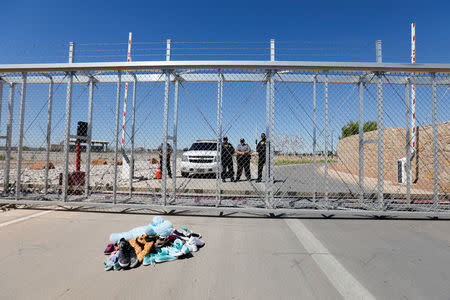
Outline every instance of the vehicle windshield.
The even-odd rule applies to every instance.
[[[192,151],[192,150],[197,151],[216,151],[217,149],[217,143],[212,142],[210,143],[193,143],[189,150]]]

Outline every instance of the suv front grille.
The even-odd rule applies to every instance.
[[[212,156],[190,156],[189,158],[189,162],[194,163],[212,163],[214,157]]]

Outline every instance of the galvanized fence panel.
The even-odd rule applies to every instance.
[[[4,72],[2,79],[0,136],[3,142],[1,157],[2,201],[20,203],[59,203],[65,205],[85,205],[174,209],[225,210],[282,213],[309,212],[359,214],[427,215],[448,214],[450,125],[449,118],[449,77],[438,67],[416,74],[399,66],[391,72],[378,71],[375,67],[345,66],[338,70],[334,65],[317,67],[280,66],[254,67],[249,64],[225,68],[201,62],[203,66],[141,69],[121,67],[105,70],[99,65],[98,69],[45,71]],[[411,130],[411,91],[414,83],[416,96],[415,131]],[[123,104],[127,88],[127,108]],[[230,144],[223,144],[225,136]]]
[[[224,137],[228,137],[228,142],[233,146],[234,150],[239,152],[230,157],[229,149],[222,148],[222,158],[221,170],[225,181],[219,186],[222,193],[220,204],[225,205],[243,207],[253,207],[266,208],[270,207],[266,195],[269,183],[265,164],[260,183],[258,179],[258,159],[257,144],[260,140],[260,136],[264,131],[267,136],[267,120],[270,116],[267,107],[267,91],[268,81],[267,72],[254,71],[247,74],[239,70],[223,72],[223,101],[221,129],[221,145]],[[229,181],[228,177],[233,177],[233,182]]]

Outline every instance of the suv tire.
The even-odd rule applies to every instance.
[[[181,172],[181,176],[184,177],[188,177],[189,175],[189,173],[187,172]]]

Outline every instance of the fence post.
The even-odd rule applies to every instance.
[[[216,133],[217,143],[217,160],[216,183],[216,207],[220,206],[221,198],[221,184],[222,162],[221,148],[222,138],[222,114],[223,80],[223,75],[219,69],[218,87],[217,108],[217,129]]]
[[[130,164],[129,185],[129,196],[132,197],[133,188],[134,166],[134,159],[135,137],[135,116],[136,98],[137,78],[135,74],[133,74],[134,81],[133,85],[132,112],[132,118],[131,139],[131,153]]]
[[[3,95],[3,82],[1,76],[0,77],[0,134],[1,132],[1,125],[2,125],[1,121],[2,111]]]
[[[274,85],[273,76],[274,71],[270,70],[268,74],[267,87],[266,120],[266,136],[267,140],[266,147],[266,164],[267,176],[265,184],[266,192],[265,198],[266,202],[266,207],[271,208],[273,204],[274,198],[273,192],[274,178],[273,174],[274,162],[274,153],[273,153],[275,149],[273,145],[274,123]],[[275,62],[275,40],[271,38],[270,43],[270,60]]]
[[[270,79],[270,83],[271,91],[270,95],[271,97],[270,101],[271,105],[270,112],[270,133],[271,139],[269,142],[270,150],[269,155],[270,153],[270,161],[269,159],[270,167],[270,194],[271,192],[270,202],[273,203],[274,199],[273,188],[274,190],[274,155],[275,147],[273,142],[274,140],[274,117],[275,119],[274,104],[275,99],[274,97],[275,91],[275,87],[274,76],[271,76]],[[276,71],[273,71],[274,75]]]
[[[4,192],[9,192],[10,165],[11,155],[12,130],[13,119],[14,103],[15,83],[11,83],[9,89],[8,115],[6,133],[6,142],[5,144],[6,148],[6,152],[4,172]]]
[[[377,40],[376,43],[376,62],[378,63],[382,63],[382,42],[381,40]]]
[[[361,203],[364,201],[364,142],[364,136],[363,127],[364,123],[363,106],[363,99],[364,83],[360,80],[358,84],[359,88],[359,125],[358,123],[359,127],[359,186],[360,192],[359,199]]]
[[[172,181],[172,195],[173,201],[176,201],[176,185],[177,163],[177,143],[178,115],[178,109],[179,87],[179,80],[178,75],[175,80],[174,93],[174,117],[173,138],[173,166],[172,170],[173,174]]]
[[[171,59],[171,39],[167,39],[166,50],[166,61],[170,61]]]
[[[23,79],[21,95],[20,110],[19,136],[18,149],[18,153],[16,173],[16,201],[21,197],[21,166],[22,162],[23,142],[24,127],[25,109],[26,94],[27,78],[27,73],[24,72],[22,75]]]
[[[91,155],[92,135],[92,131],[93,101],[94,83],[94,79],[90,77],[89,82],[89,90],[88,117],[87,139],[86,156],[86,166],[85,170],[86,174],[85,191],[85,196],[89,196],[90,178],[90,163]]]
[[[317,169],[316,153],[317,141],[316,133],[317,127],[317,118],[316,99],[317,74],[315,74],[313,78],[313,165],[315,172]],[[316,203],[316,193],[317,193],[316,189],[316,185],[314,183],[313,188],[313,202]]]
[[[324,90],[325,104],[325,127],[324,131],[325,139],[325,165],[324,184],[325,194],[324,192],[325,199],[324,199],[327,204],[328,204],[328,155],[328,73],[326,70],[325,75]]]
[[[51,129],[52,113],[53,91],[53,87],[54,83],[52,77],[50,76],[49,92],[48,107],[48,117],[47,124],[46,145],[46,164],[45,169],[44,190],[44,194],[48,194],[48,180],[50,151],[51,135]]]
[[[163,151],[163,166],[160,166],[162,171],[162,178],[163,184],[162,189],[164,204],[164,206],[167,205],[167,163],[171,163],[167,161],[167,157],[168,125],[168,119],[169,103],[170,81],[170,74],[168,70],[166,70],[165,96],[164,105],[164,124]],[[171,39],[167,39],[166,54],[166,61],[170,61],[171,57]],[[173,173],[172,178],[176,177],[176,173]],[[177,170],[172,170],[175,172]]]
[[[68,61],[69,63],[73,63],[74,62],[75,48],[75,43],[73,42],[69,42],[69,56]]]
[[[116,101],[116,106],[115,127],[115,142],[114,163],[114,172],[113,193],[113,203],[116,204],[117,194],[117,164],[118,160],[119,130],[119,114],[120,106],[121,84],[121,71],[117,71],[118,80],[117,84]]]
[[[272,39],[270,41],[270,59],[271,61],[275,61],[275,41],[276,40]]]
[[[377,128],[377,135],[378,157],[378,176],[377,181],[378,179],[377,185],[379,208],[384,210],[384,151],[383,147],[384,147],[383,131],[384,127],[383,120],[383,112],[384,114],[383,105],[383,94],[382,77],[382,73],[378,71],[377,75],[378,79],[377,86],[377,119],[378,123]]]
[[[1,133],[1,124],[2,126],[1,119],[2,113],[3,95],[3,81],[0,75],[0,135]],[[3,191],[2,193],[6,191],[7,189],[6,185],[3,186]],[[5,138],[5,147],[6,145],[6,136],[2,137],[0,137],[0,139]]]
[[[437,209],[438,203],[438,164],[437,154],[438,152],[438,141],[437,118],[437,106],[436,83],[436,73],[431,73],[432,79],[432,119],[433,153],[433,204],[436,210]]]
[[[273,178],[271,166],[271,160],[273,148],[272,145],[273,138],[271,129],[273,125],[272,120],[272,105],[273,97],[272,74],[272,70],[269,70],[267,75],[266,92],[266,137],[267,141],[266,146],[266,170],[265,193],[265,202],[267,208],[271,208],[273,201]]]
[[[162,162],[162,166],[160,166],[162,173],[162,195],[164,203],[164,206],[167,205],[167,201],[166,196],[167,192],[166,190],[167,168],[167,157],[168,125],[168,121],[169,99],[170,77],[170,71],[165,69],[166,79],[165,83],[164,106],[164,118],[163,145],[162,149],[163,153]]]
[[[74,72],[69,72],[68,76],[68,80],[66,94],[66,101],[65,124],[65,128],[64,151],[64,164],[63,168],[62,197],[64,202],[68,201],[67,200],[68,178],[69,156],[70,131],[71,121],[72,92],[73,78]]]
[[[411,135],[410,126],[410,118],[411,110],[409,98],[409,91],[410,85],[409,78],[405,86],[405,99],[406,109],[405,116],[406,142],[405,146],[406,158],[406,202],[408,205],[411,204],[410,190],[411,186],[411,140],[410,133]]]
[[[274,98],[275,88],[274,77],[275,73],[273,70],[269,79],[270,87],[270,125],[269,129],[270,133],[270,137],[268,141],[269,149],[269,160],[267,165],[266,161],[266,168],[268,165],[269,172],[270,177],[269,178],[269,191],[270,195],[269,199],[270,203],[270,207],[271,209],[274,201],[273,186],[274,188],[274,154],[275,148],[273,144],[274,139]],[[275,61],[275,40],[271,38],[271,61]]]

